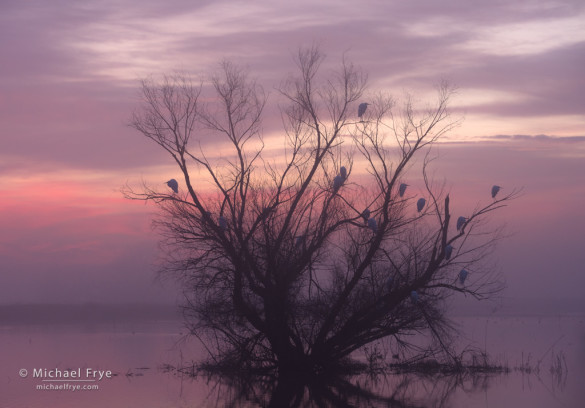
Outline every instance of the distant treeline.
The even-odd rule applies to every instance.
[[[93,324],[135,322],[140,321],[148,322],[153,321],[176,321],[182,319],[178,306],[151,304],[12,304],[10,305],[0,305],[0,325],[43,324],[53,325],[60,324],[75,324],[84,323]]]

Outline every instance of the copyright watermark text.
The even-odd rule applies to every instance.
[[[36,385],[37,390],[75,391],[98,390],[100,382],[110,379],[116,375],[110,370],[104,370],[89,368],[59,369],[60,368],[34,368],[31,370],[21,368],[18,373],[21,378],[33,378],[41,381],[41,383]]]

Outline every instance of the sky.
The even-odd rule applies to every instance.
[[[77,302],[174,302],[179,295],[176,287],[155,280],[159,260],[158,237],[150,226],[156,208],[124,199],[119,189],[126,183],[161,183],[176,174],[167,156],[126,124],[139,103],[139,79],[179,71],[202,75],[213,71],[223,58],[246,66],[269,93],[295,68],[291,58],[299,47],[318,44],[327,56],[324,70],[338,65],[343,55],[369,74],[369,91],[401,94],[408,90],[422,100],[432,98],[434,86],[445,78],[459,89],[451,108],[466,120],[436,146],[435,176],[445,180],[458,209],[463,213],[489,198],[490,185],[499,184],[507,191],[523,187],[523,195],[494,217],[510,234],[492,256],[508,282],[503,297],[523,299],[581,299],[585,281],[585,75],[585,4],[581,1],[480,1],[459,0],[431,1],[219,1],[155,0],[91,1],[32,1],[2,0],[0,8],[0,303]],[[274,118],[266,117],[267,133],[278,136]]]

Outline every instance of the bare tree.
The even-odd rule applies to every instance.
[[[443,187],[435,188],[428,172],[430,146],[460,123],[449,115],[448,104],[453,88],[441,83],[434,104],[420,108],[409,98],[400,103],[385,95],[369,96],[370,105],[363,116],[357,118],[357,105],[366,97],[366,75],[344,59],[337,71],[320,78],[322,55],[317,48],[301,49],[296,57],[298,75],[283,81],[277,91],[283,126],[284,158],[271,158],[262,138],[262,115],[267,99],[263,89],[241,68],[226,61],[207,84],[211,94],[201,98],[203,86],[195,86],[184,76],[167,77],[160,83],[145,80],[142,87],[143,103],[130,124],[169,153],[183,173],[178,194],[146,187],[141,192],[126,190],[128,198],[156,201],[162,213],[156,222],[165,237],[168,259],[164,270],[181,280],[186,298],[185,313],[191,332],[204,342],[216,364],[277,368],[281,374],[300,370],[316,372],[338,368],[367,346],[382,341],[394,347],[416,349],[411,334],[428,333],[440,349],[455,359],[447,341],[450,332],[443,301],[455,292],[481,299],[496,293],[502,286],[493,271],[481,269],[481,262],[499,237],[497,230],[486,230],[485,219],[517,194],[516,190],[476,208],[455,228],[451,219],[449,199]],[[417,156],[421,156],[425,203],[401,187]],[[230,153],[221,157],[202,146],[200,135],[214,136],[230,145]],[[195,182],[194,170],[204,174],[213,191],[201,189],[203,175]],[[471,271],[468,279],[460,274],[461,270]]]

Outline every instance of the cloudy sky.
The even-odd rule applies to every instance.
[[[269,92],[294,68],[291,57],[299,47],[317,43],[327,55],[325,69],[338,63],[344,54],[369,74],[369,90],[400,94],[408,90],[422,99],[431,97],[434,84],[445,78],[459,88],[452,106],[466,121],[437,146],[436,176],[444,179],[463,210],[489,198],[491,184],[524,188],[524,195],[496,217],[512,235],[493,255],[509,284],[504,296],[520,298],[580,298],[585,287],[585,153],[585,4],[581,1],[471,1],[467,0],[423,1],[189,1],[185,0],[37,1],[2,0],[0,8],[0,302],[173,301],[176,290],[153,282],[157,255],[157,237],[149,225],[155,208],[124,200],[118,189],[127,182],[164,182],[174,172],[167,157],[126,125],[138,102],[138,79],[178,70],[201,75],[214,69],[219,60],[227,58],[248,67]]]

